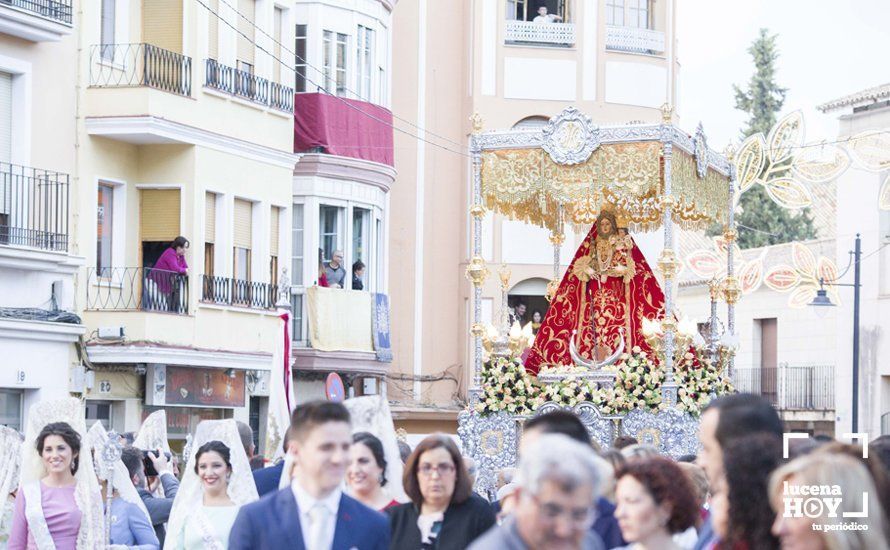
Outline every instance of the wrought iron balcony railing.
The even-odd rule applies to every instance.
[[[71,0],[0,0],[0,6],[5,5],[15,7],[61,23],[72,24],[72,4]]]
[[[622,51],[626,52],[650,54],[661,53],[665,51],[665,36],[664,32],[635,27],[617,26],[607,25],[605,46],[607,50]]]
[[[293,112],[294,93],[293,89],[257,76],[249,72],[224,65],[213,59],[205,59],[205,86],[214,89],[283,111]]]
[[[567,47],[575,44],[575,23],[535,23],[530,21],[514,20],[507,20],[505,28],[505,42],[510,43],[521,43]]]
[[[258,309],[275,309],[278,295],[278,285],[207,275],[202,275],[202,301],[210,303],[237,306]]]
[[[779,410],[798,410],[829,411],[835,409],[835,391],[834,366],[829,365],[811,366],[799,366],[781,365],[777,368],[745,368],[735,369],[734,382],[737,391],[762,395]]]
[[[90,79],[90,87],[149,87],[184,96],[191,96],[191,58],[182,54],[166,50],[150,44],[101,44],[91,46]]]
[[[189,292],[188,276],[174,272],[149,268],[131,267],[121,268],[89,268],[87,275],[87,295],[86,310],[141,311],[153,311],[180,314],[188,314]]]
[[[67,251],[68,241],[69,175],[61,173],[0,162],[0,245],[14,245],[56,251]]]

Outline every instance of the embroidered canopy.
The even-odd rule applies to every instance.
[[[669,123],[604,127],[594,127],[589,117],[570,107],[542,128],[480,133],[475,138],[475,145],[481,153],[481,189],[483,202],[490,209],[514,219],[522,220],[561,233],[562,222],[568,221],[584,225],[591,224],[602,209],[607,207],[632,229],[647,231],[662,226],[664,207],[671,208],[673,221],[684,228],[703,229],[714,223],[725,224],[727,220],[730,190],[730,164],[727,159],[708,148],[701,126],[692,138]],[[668,175],[664,160],[665,147],[673,148]],[[666,193],[668,178],[670,193]]]

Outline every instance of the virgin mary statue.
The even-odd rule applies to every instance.
[[[524,364],[528,371],[535,374],[545,365],[571,365],[570,342],[574,337],[576,348],[582,357],[600,361],[618,347],[623,337],[626,350],[638,345],[644,351],[650,351],[641,333],[642,318],[661,318],[664,310],[664,295],[652,270],[625,227],[620,227],[613,212],[604,209],[578,249],[554,296]]]

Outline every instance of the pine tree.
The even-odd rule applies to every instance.
[[[761,185],[754,185],[740,197],[741,213],[736,216],[739,232],[738,244],[742,248],[750,248],[814,238],[816,233],[812,218],[806,210],[795,213],[781,207],[772,200]],[[760,30],[759,35],[748,49],[754,61],[755,71],[748,84],[747,90],[742,90],[738,85],[733,85],[737,109],[747,112],[750,116],[746,127],[742,132],[742,139],[761,131],[766,137],[777,120],[777,115],[783,106],[787,90],[779,86],[775,80],[778,55],[776,44],[776,35],[771,35],[766,28]]]

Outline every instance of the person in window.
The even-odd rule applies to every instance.
[[[542,316],[539,311],[535,310],[532,316],[532,330],[534,335],[537,335],[537,333],[540,328],[542,320]]]
[[[346,272],[342,265],[343,259],[343,252],[339,250],[335,250],[330,261],[324,267],[327,283],[330,288],[345,288],[345,284]]]
[[[178,236],[162,254],[150,271],[149,277],[156,285],[159,296],[155,296],[155,303],[149,303],[151,309],[164,309],[174,312],[180,312],[180,294],[183,277],[187,274],[188,268],[184,255],[190,244],[184,236]]]
[[[553,23],[558,21],[560,22],[564,21],[562,17],[556,14],[549,14],[547,6],[540,6],[538,9],[538,15],[533,20],[534,23]]]
[[[487,501],[473,494],[469,476],[457,446],[449,436],[439,433],[428,436],[415,449],[406,462],[403,477],[404,488],[411,501],[388,509],[392,535],[390,549],[417,549],[455,550],[464,549],[495,524],[495,513]]]
[[[360,259],[353,264],[352,269],[352,290],[363,290],[363,282],[362,278],[364,275],[365,269],[365,265]]]

